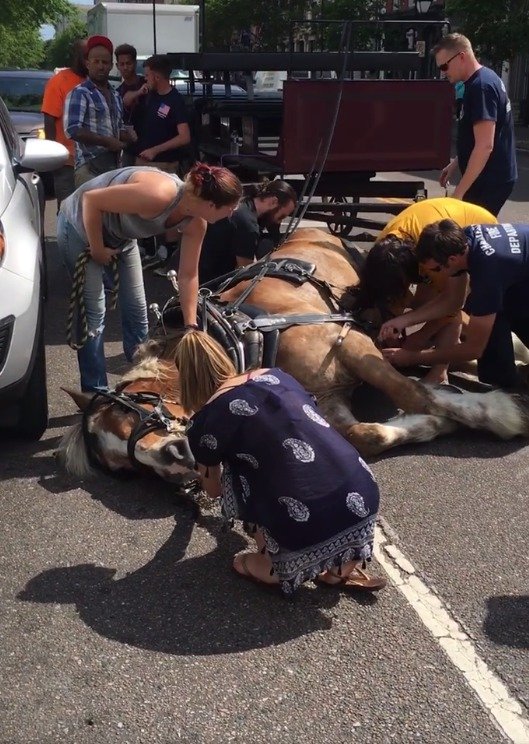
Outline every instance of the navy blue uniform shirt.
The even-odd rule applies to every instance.
[[[474,124],[479,121],[494,121],[496,124],[493,150],[483,170],[476,180],[473,186],[494,188],[499,183],[504,184],[514,182],[517,176],[513,118],[510,101],[503,82],[495,72],[485,67],[481,67],[466,81],[462,108],[458,125],[457,148],[459,166],[462,173],[466,170],[470,156],[475,144],[473,129]]]
[[[500,224],[496,225],[473,225],[464,230],[469,240],[468,269],[470,280],[470,294],[467,304],[467,311],[474,316],[483,316],[499,313],[502,309],[505,292],[512,286],[520,282],[529,282],[529,225],[521,224]]]

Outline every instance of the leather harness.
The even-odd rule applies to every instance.
[[[99,391],[94,394],[83,414],[82,425],[83,436],[91,465],[107,470],[100,461],[94,458],[90,444],[91,434],[88,429],[89,416],[93,413],[97,403],[103,398],[127,411],[135,413],[138,417],[138,421],[127,442],[127,454],[130,461],[137,470],[148,472],[151,471],[137,459],[135,453],[136,447],[139,441],[150,432],[163,429],[169,431],[176,422],[182,426],[186,423],[183,418],[176,417],[168,410],[159,394],[145,391],[127,393],[123,391],[116,390],[112,391]],[[153,406],[150,411],[143,407],[145,405]]]

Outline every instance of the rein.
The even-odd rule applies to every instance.
[[[72,282],[72,287],[70,297],[66,332],[68,345],[75,350],[79,350],[85,346],[89,337],[88,327],[84,297],[84,292],[86,276],[86,267],[91,258],[90,250],[88,249],[80,253],[76,261]],[[110,266],[113,273],[113,281],[114,287],[112,291],[113,297],[108,309],[114,310],[117,304],[117,300],[119,288],[119,282],[118,259],[116,257],[112,259]],[[73,323],[77,313],[78,323],[80,327],[80,337],[77,341],[73,337]]]

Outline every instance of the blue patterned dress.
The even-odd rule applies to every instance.
[[[292,594],[300,584],[329,568],[355,559],[370,560],[372,553],[375,521],[379,503],[379,491],[372,472],[356,451],[318,412],[313,397],[288,374],[275,368],[217,396],[192,417],[188,426],[189,443],[197,462],[205,466],[222,465],[222,508],[226,519],[238,519],[258,525],[263,529],[267,549],[284,593]]]

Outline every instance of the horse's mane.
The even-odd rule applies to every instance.
[[[119,389],[138,380],[154,380],[165,386],[170,384],[175,394],[179,394],[180,387],[178,370],[174,364],[167,360],[162,359],[155,355],[151,349],[148,355],[142,357],[140,348],[139,359],[133,367],[121,377],[119,384]]]

